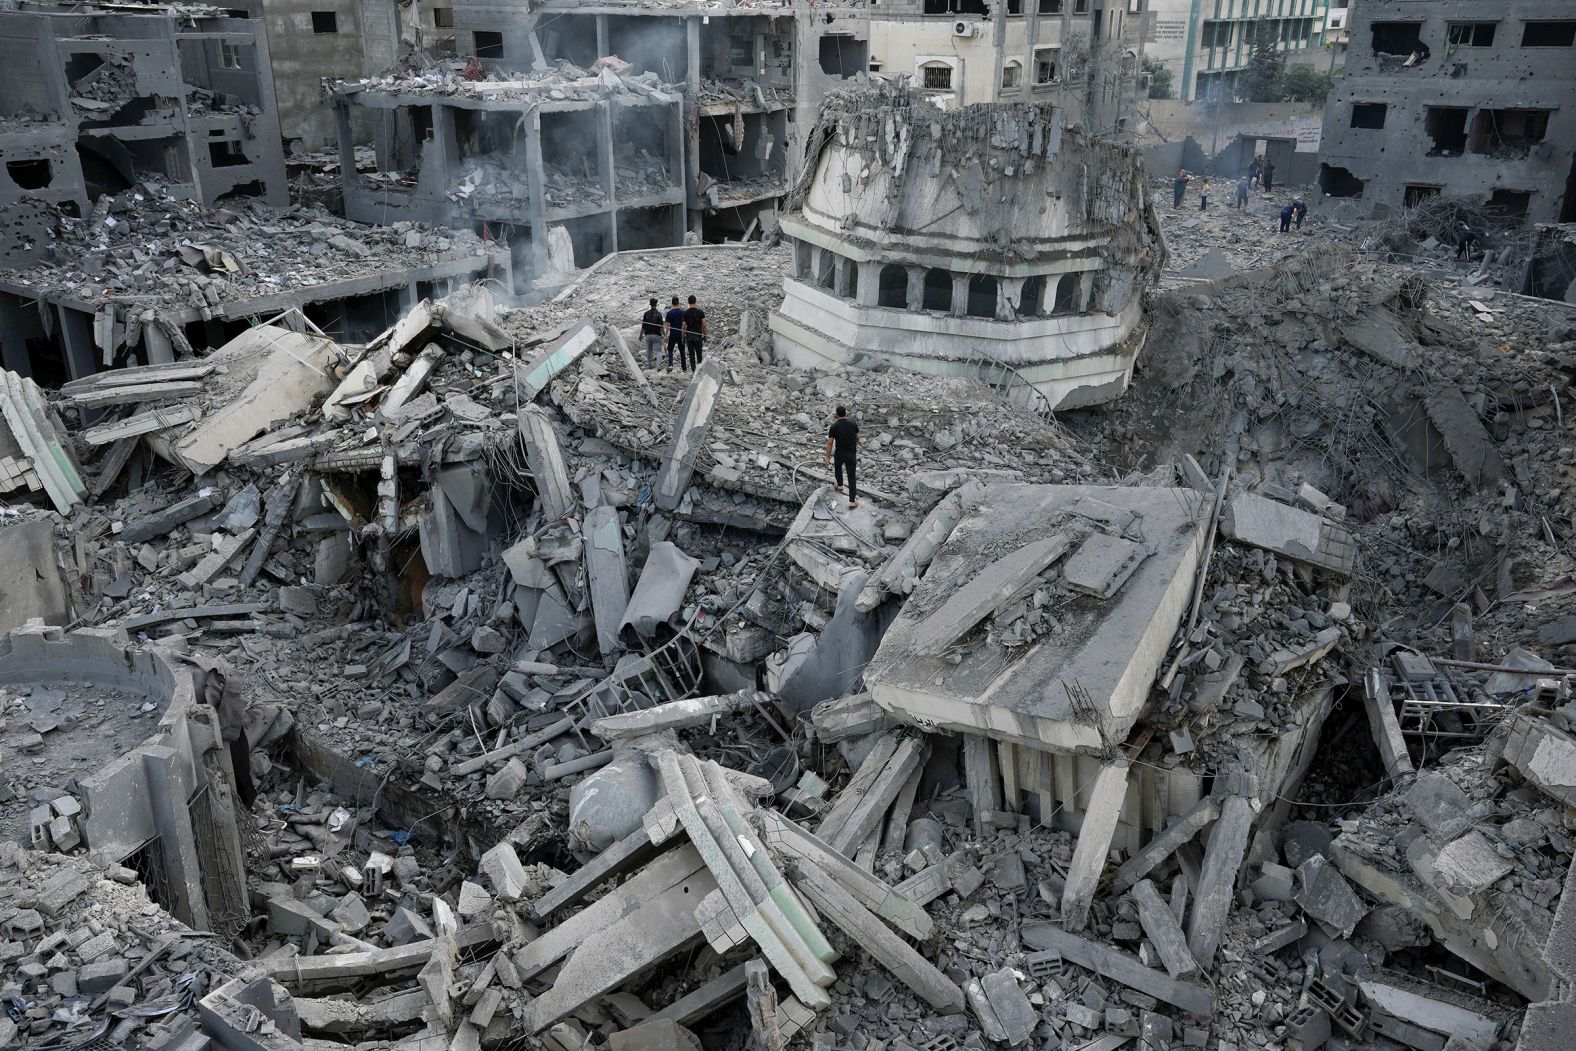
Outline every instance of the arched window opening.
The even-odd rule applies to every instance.
[[[952,306],[952,275],[948,271],[932,269],[927,271],[924,284],[923,307],[926,310],[949,312]]]

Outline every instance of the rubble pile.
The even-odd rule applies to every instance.
[[[1426,281],[1408,268],[1362,261],[1341,248],[1294,256],[1268,268],[1165,294],[1155,335],[1173,351],[1143,359],[1144,388],[1092,425],[1138,454],[1162,459],[1197,449],[1215,449],[1243,481],[1290,499],[1303,486],[1349,523],[1368,555],[1362,570],[1385,608],[1415,612],[1406,622],[1388,627],[1396,639],[1427,647],[1448,641],[1451,607],[1470,603],[1481,645],[1501,652],[1538,640],[1538,624],[1521,612],[1520,603],[1542,600],[1539,615],[1558,620],[1569,595],[1539,589],[1575,571],[1567,541],[1576,525],[1568,509],[1573,455],[1562,392],[1576,368],[1569,314],[1539,300],[1479,300],[1476,293]],[[1198,406],[1179,427],[1173,407],[1180,402]]]
[[[667,100],[674,90],[653,73],[632,74],[627,64],[611,56],[599,60],[594,69],[584,69],[560,58],[549,69],[529,70],[484,69],[476,59],[453,58],[434,60],[419,52],[402,60],[402,65],[384,75],[351,82],[335,81],[331,89],[344,95],[367,90],[399,95],[430,96],[464,96],[501,101],[587,101],[620,94]]]
[[[1576,768],[1571,647],[1569,317],[1476,295],[1306,236],[1273,265],[1156,294],[1151,339],[1130,392],[1099,414],[1044,416],[971,379],[926,377],[870,359],[837,370],[797,370],[775,362],[762,308],[779,293],[789,253],[765,244],[625,253],[589,268],[549,304],[504,309],[479,285],[420,302],[366,344],[338,342],[291,314],[163,364],[104,370],[49,392],[7,372],[1,406],[15,452],[3,529],[0,799],[9,838],[0,848],[0,1045],[259,1048],[536,1049],[771,1048],[1302,1051],[1348,1047],[1550,1051],[1534,1021],[1567,993],[1551,933],[1568,913]],[[259,230],[183,229],[179,210],[125,197],[64,233],[95,242],[97,290],[267,280]],[[646,360],[637,322],[649,299],[696,294],[710,324],[704,362],[689,372]],[[826,464],[828,417],[841,404],[860,425],[857,507]],[[400,75],[428,92],[477,92],[508,81],[451,62]],[[271,219],[271,251],[343,238],[329,222],[296,211]],[[412,226],[366,255],[439,250]],[[126,668],[157,678],[167,703],[132,697]]]
[[[57,211],[46,257],[37,266],[0,270],[0,280],[24,288],[58,290],[91,302],[130,296],[145,309],[135,312],[127,302],[116,306],[116,323],[125,326],[158,325],[159,304],[189,306],[213,317],[221,304],[297,289],[374,271],[397,271],[434,260],[458,258],[484,251],[480,239],[467,232],[401,222],[384,228],[352,224],[316,209],[271,210],[251,203],[211,209],[145,185],[119,194],[100,197],[89,215],[80,219]]]
[[[79,855],[22,851],[11,841],[0,842],[0,958],[6,975],[0,987],[7,1011],[0,1018],[0,1046],[106,1041],[150,1047],[193,1037],[199,1030],[198,1001],[247,967],[209,934],[186,928],[148,898],[144,874],[121,865],[98,866]]]

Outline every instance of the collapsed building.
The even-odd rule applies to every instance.
[[[509,256],[468,233],[410,223],[368,228],[321,213],[268,211],[236,206],[212,209],[146,187],[102,198],[79,219],[54,207],[39,215],[39,229],[17,237],[0,257],[0,350],[6,369],[50,387],[90,378],[100,370],[120,365],[167,365],[201,347],[218,347],[259,321],[288,314],[287,324],[304,329],[315,326],[349,342],[371,338],[423,297],[446,294],[459,284],[497,274],[507,279]]]
[[[86,215],[91,199],[149,181],[164,185],[171,194],[209,204],[250,197],[280,206],[288,200],[273,82],[268,72],[268,42],[258,23],[215,8],[143,4],[84,8],[24,2],[0,14],[0,34],[9,71],[0,124],[0,156],[7,174],[0,186],[0,206],[26,200],[76,206],[78,216]]]
[[[145,200],[101,197],[86,246],[9,279],[81,282],[84,302],[109,302],[110,364],[51,390],[12,370],[2,373],[0,636],[0,1046],[438,1049],[971,1048],[1557,1051],[1570,1010],[1576,630],[1571,490],[1576,321],[1565,304],[1502,297],[1355,251],[1330,227],[1283,239],[1234,227],[1231,256],[1278,252],[1271,266],[1171,266],[1144,322],[1158,352],[1123,365],[1114,401],[1054,416],[989,373],[928,374],[888,354],[796,365],[767,316],[825,226],[790,218],[784,242],[616,252],[535,307],[499,307],[499,280],[417,277],[453,250],[477,267],[501,253],[466,233],[386,226],[356,264],[389,286],[381,307],[335,323],[307,308],[165,327],[171,273],[211,311],[280,283],[308,298],[311,272],[243,267],[244,244],[202,242]],[[823,150],[844,150],[849,180],[933,162],[950,193],[1075,162],[1108,179],[1026,184],[1045,204],[1123,216],[1105,248],[1046,251],[1099,288],[1122,265],[1137,289],[1205,226],[1148,208],[1127,152],[1081,140],[1045,109],[988,107],[976,132],[941,111],[905,121],[884,101],[834,103]],[[638,319],[650,294],[688,285],[703,292],[712,333],[704,365],[676,373],[639,358]],[[373,234],[308,212],[208,211],[191,214],[317,257]],[[840,403],[862,423],[860,506],[838,493],[822,452],[829,407]],[[186,336],[146,364],[148,330]]]
[[[1387,0],[1354,5],[1344,71],[1325,105],[1319,185],[1324,195],[1359,199],[1387,209],[1410,207],[1433,195],[1478,199],[1500,214],[1536,222],[1569,221],[1575,218],[1576,117],[1565,103],[1574,89],[1576,24],[1567,5],[1534,0],[1498,5],[1490,15],[1474,4]]]
[[[1157,271],[1164,253],[1135,153],[1065,126],[1063,113],[1049,106],[985,105],[940,113],[916,94],[829,97],[783,232],[794,247],[794,267],[782,303],[770,316],[775,348],[784,359],[807,368],[844,364],[872,357],[934,376],[972,375],[1053,410],[1111,401],[1126,388],[1142,341],[1141,293]]]
[[[566,273],[620,249],[677,244],[685,236],[683,129],[679,94],[650,76],[621,76],[607,65],[579,76],[507,74],[468,80],[457,62],[336,88],[345,209],[349,218],[372,223],[417,220],[466,229],[485,229],[506,242],[522,278]],[[378,169],[364,174],[354,170],[353,111],[380,113],[375,140]]]

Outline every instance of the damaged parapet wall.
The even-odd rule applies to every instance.
[[[1321,141],[1321,190],[1332,197],[1357,197],[1381,206],[1401,207],[1433,193],[1474,198],[1508,213],[1544,223],[1562,218],[1576,147],[1576,112],[1569,103],[1576,91],[1572,9],[1567,0],[1518,0],[1486,7],[1467,0],[1367,0],[1353,7],[1345,70],[1326,103]]]
[[[0,207],[30,197],[58,203],[73,202],[86,214],[88,202],[106,192],[117,192],[145,180],[164,183],[173,195],[213,204],[230,195],[261,198],[276,206],[289,201],[266,39],[258,20],[225,17],[221,11],[149,7],[139,10],[27,5],[0,13],[0,58],[6,70],[6,90],[0,93]]]
[[[0,637],[0,685],[81,682],[138,693],[165,710],[155,735],[80,782],[78,827],[83,845],[95,853],[150,874],[148,891],[178,919],[196,929],[233,932],[248,915],[244,877],[244,859],[234,803],[233,773],[214,710],[198,703],[191,667],[172,662],[155,647],[129,647],[125,632],[115,628],[89,628],[69,632],[35,623]]]
[[[1110,402],[1126,388],[1141,340],[1140,294],[1164,253],[1154,229],[1135,152],[1064,127],[1060,111],[1044,105],[989,104],[947,113],[905,92],[832,95],[811,141],[804,177],[792,196],[799,208],[782,224],[796,251],[784,301],[771,318],[775,351],[793,364],[814,367],[878,356],[904,368],[936,375],[979,377],[1052,409]]]

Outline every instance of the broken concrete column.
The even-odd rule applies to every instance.
[[[1198,888],[1188,930],[1189,948],[1198,964],[1207,969],[1211,967],[1222,935],[1234,892],[1236,878],[1244,856],[1254,813],[1252,803],[1242,796],[1231,795],[1222,802],[1220,815],[1208,837]]]
[[[657,509],[670,512],[677,510],[688,486],[711,423],[716,401],[722,382],[722,368],[718,358],[712,355],[694,373],[674,424],[673,435],[664,464],[656,482],[654,497]]]
[[[1145,878],[1132,887],[1132,896],[1138,907],[1140,924],[1166,969],[1173,978],[1186,978],[1198,972],[1198,965],[1189,950],[1186,939],[1168,903],[1163,900],[1152,882]]]
[[[1372,734],[1387,774],[1392,778],[1415,772],[1389,692],[1387,677],[1382,669],[1369,669],[1364,682],[1364,702]]]
[[[621,522],[618,510],[606,504],[591,510],[586,516],[583,529],[585,563],[599,648],[604,657],[623,648],[618,637],[630,596]]]
[[[572,514],[577,506],[567,474],[557,434],[547,413],[535,406],[527,406],[519,415],[519,426],[544,519],[549,522],[560,520]]]
[[[1087,923],[1089,909],[1099,877],[1104,868],[1126,794],[1130,761],[1123,756],[1105,763],[1096,776],[1082,820],[1073,857],[1069,865],[1061,906],[1064,927],[1070,931],[1081,930]]]

